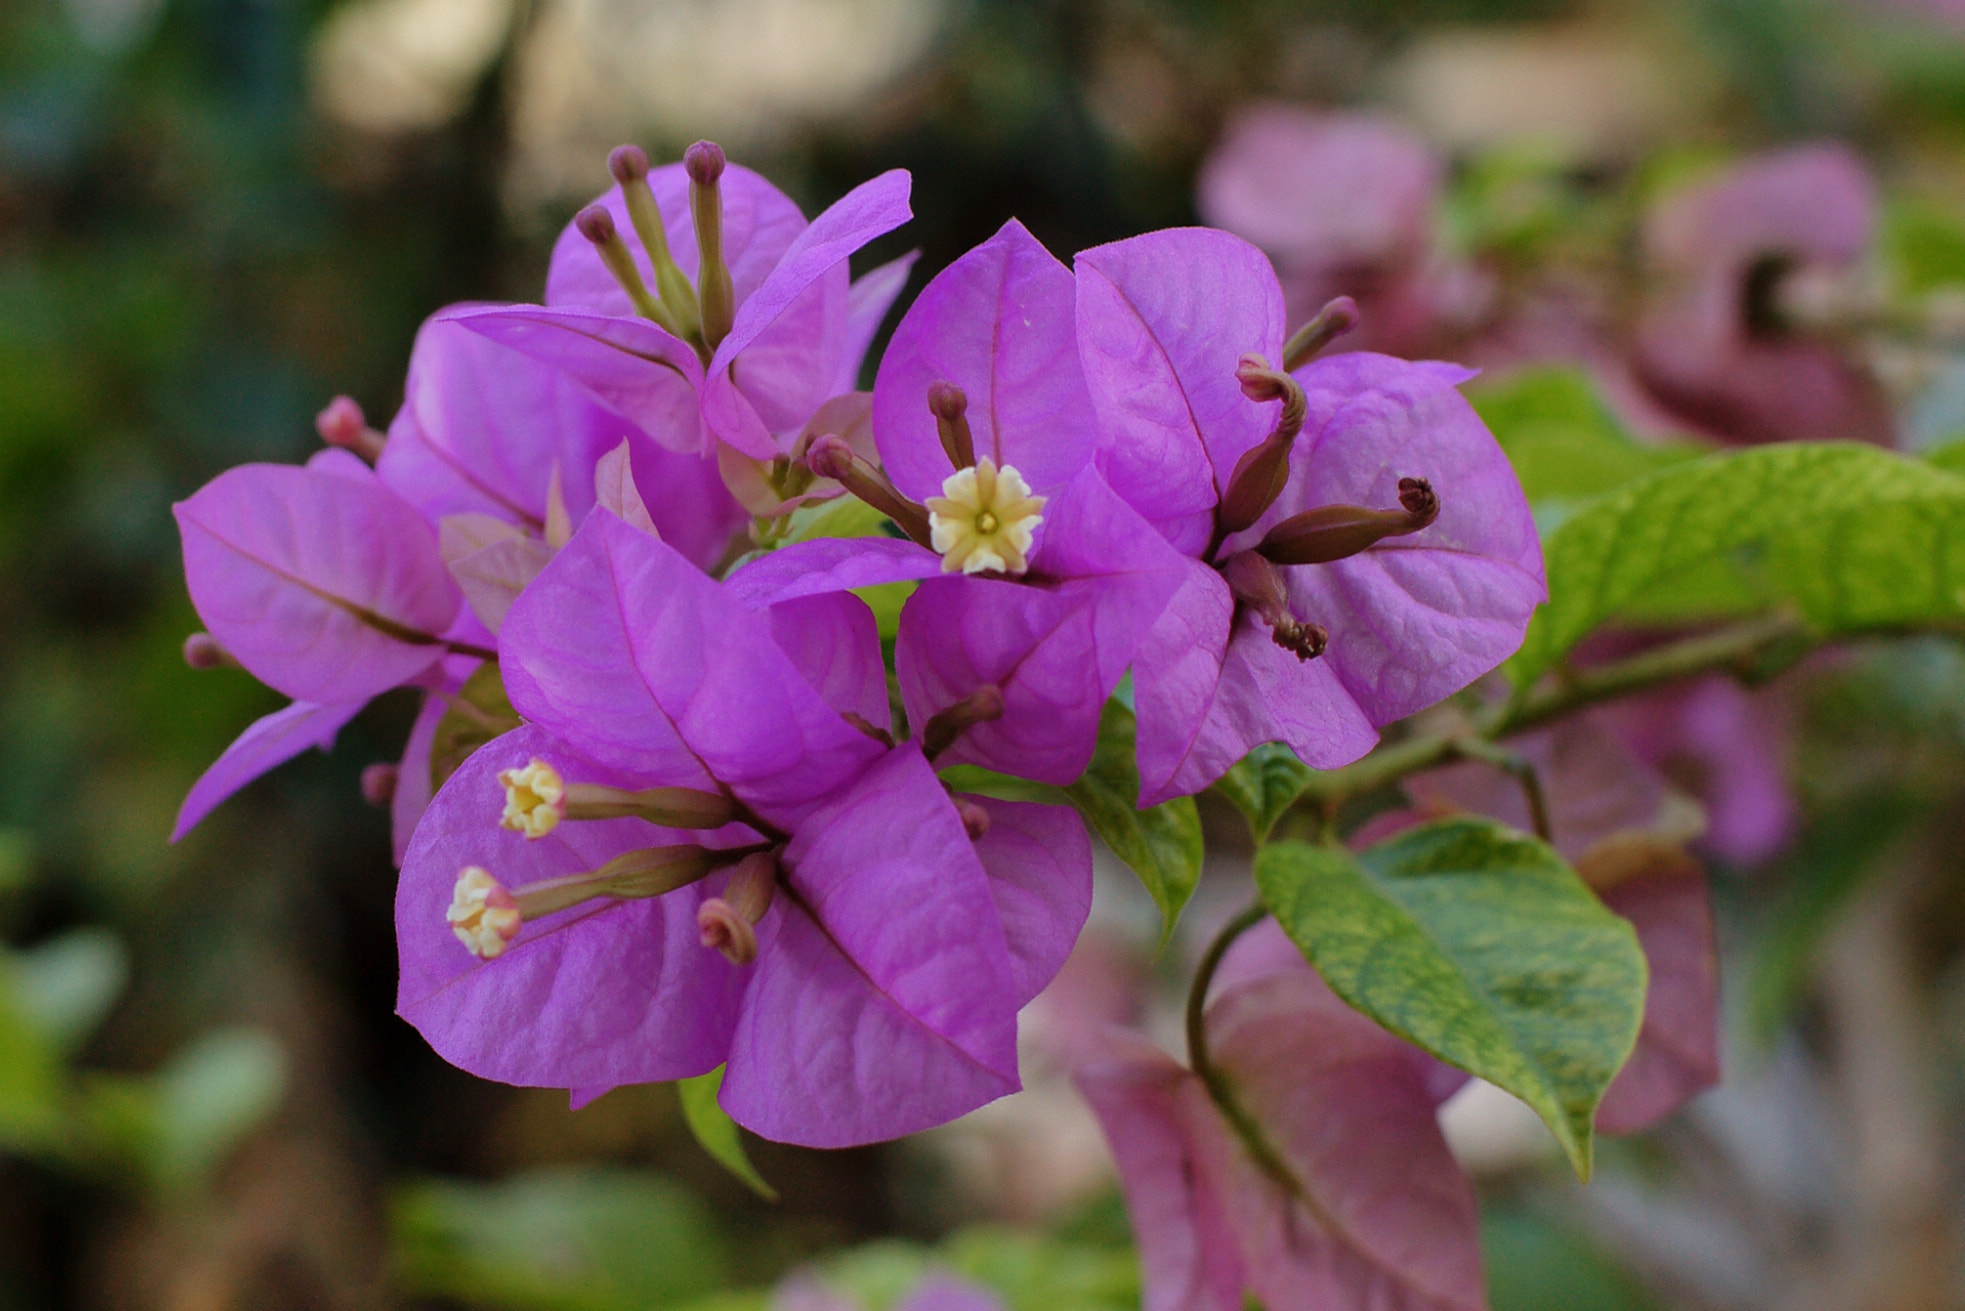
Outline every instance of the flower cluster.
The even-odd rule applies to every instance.
[[[1129,673],[1141,807],[1200,792],[1262,743],[1281,742],[1315,769],[1356,761],[1386,726],[1458,692],[1514,652],[1545,589],[1536,529],[1512,469],[1458,389],[1466,369],[1328,349],[1358,318],[1342,297],[1293,332],[1270,260],[1241,238],[1205,228],[1156,232],[1057,259],[1015,221],[930,279],[897,325],[867,394],[854,390],[869,343],[908,278],[910,259],[848,281],[847,256],[909,216],[906,175],[876,177],[810,222],[776,189],[703,142],[663,169],[629,146],[609,159],[617,185],[577,217],[556,246],[543,305],[466,305],[438,312],[417,338],[403,408],[385,436],[342,401],[321,416],[331,448],[303,467],[236,468],[178,507],[192,597],[209,629],[190,648],[204,662],[235,661],[296,702],[248,731],[192,790],[180,833],[252,776],[331,736],[377,693],[408,684],[428,694],[392,787],[401,849],[399,1009],[449,1061],[490,1079],[572,1089],[576,1104],[620,1084],[693,1078],[723,1067],[722,1107],[764,1137],[824,1147],[865,1143],[937,1125],[1017,1088],[1016,1015],[1060,970],[1091,899],[1091,841],[1073,808],[966,794],[944,776],[960,764],[1040,785],[1072,785],[1094,759],[1102,712]],[[894,583],[909,594],[885,631],[859,590]],[[828,536],[848,495],[870,507],[871,535]]]

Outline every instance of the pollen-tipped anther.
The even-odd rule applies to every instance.
[[[1044,522],[1041,512],[1048,498],[1031,495],[1029,486],[1019,471],[1007,464],[999,470],[992,459],[984,455],[972,467],[960,468],[943,482],[943,495],[927,501],[932,549],[943,556],[942,572],[971,574],[989,571],[1020,575],[1028,571],[1035,530]]]
[[[534,757],[523,767],[500,771],[496,778],[505,791],[505,806],[500,822],[502,827],[524,834],[529,840],[544,837],[555,829],[565,814],[566,785],[554,766]]]
[[[580,211],[575,217],[574,226],[594,247],[597,254],[640,315],[653,321],[673,334],[681,336],[680,327],[666,308],[651,295],[631,252],[618,233],[612,213],[602,205],[593,204]]]
[[[459,941],[475,956],[488,960],[500,956],[521,928],[522,918],[515,899],[484,867],[469,866],[460,870],[446,917]]]
[[[325,444],[348,450],[371,463],[376,462],[381,456],[386,440],[385,434],[370,427],[359,404],[350,397],[342,394],[332,399],[316,416],[315,423],[317,432]]]
[[[697,291],[704,342],[712,352],[730,330],[734,314],[734,290],[722,247],[720,180],[727,164],[722,149],[710,141],[698,141],[685,151],[684,164],[690,179],[690,205],[700,258]]]
[[[940,441],[954,468],[959,471],[976,464],[973,435],[966,417],[968,402],[964,390],[945,381],[931,383],[927,393],[928,407],[936,419]]]
[[[1001,688],[994,684],[983,684],[959,701],[932,716],[922,730],[922,746],[924,754],[932,760],[950,747],[964,730],[974,725],[999,719],[1004,714],[1005,704]]]
[[[734,964],[745,967],[755,961],[757,953],[755,926],[770,908],[779,871],[775,853],[766,850],[746,856],[735,868],[721,896],[706,898],[699,906],[697,919],[702,946],[717,950]]]
[[[1283,349],[1283,368],[1292,371],[1311,361],[1334,340],[1354,330],[1360,321],[1361,316],[1355,301],[1350,296],[1340,296],[1325,304],[1315,317],[1292,334]]]
[[[239,667],[238,662],[207,632],[200,631],[190,634],[185,640],[183,646],[183,658],[189,667],[196,670],[208,670]]]
[[[366,766],[360,777],[360,790],[364,800],[372,806],[387,807],[393,801],[399,781],[399,766],[388,763],[377,763]]]
[[[939,551],[933,544],[933,528],[928,510],[901,494],[880,470],[855,453],[844,440],[834,434],[821,434],[812,441],[805,454],[805,465],[815,476],[836,480],[850,493],[892,519],[905,535],[920,545]]]

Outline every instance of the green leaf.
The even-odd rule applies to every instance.
[[[575,1167],[533,1171],[493,1184],[426,1180],[402,1187],[393,1200],[391,1223],[395,1284],[407,1298],[445,1298],[473,1306],[521,1311],[648,1311],[704,1296],[724,1284],[731,1253],[699,1201],[671,1181],[649,1174],[616,1169]]]
[[[1787,602],[1826,635],[1892,625],[1937,623],[1965,617],[1965,478],[1872,447],[1829,443],[1788,443],[1711,455],[1647,476],[1609,493],[1568,519],[1543,542],[1551,599],[1534,616],[1521,651],[1505,667],[1517,688],[1530,684],[1600,623],[1641,610],[1654,620],[1705,617],[1698,593],[1680,596],[1681,614],[1659,610],[1658,595],[1719,558],[1731,556],[1756,583],[1763,608]]]
[[[157,1132],[151,1164],[154,1178],[168,1188],[196,1182],[277,1108],[286,1083],[285,1053],[272,1035],[253,1029],[220,1029],[202,1035],[177,1052],[152,1079]]]
[[[1900,292],[1916,295],[1945,287],[1965,286],[1965,227],[1949,207],[1915,202],[1896,202],[1886,209],[1882,244]]]
[[[794,512],[794,529],[786,540],[786,545],[824,538],[856,538],[884,535],[888,520],[879,510],[851,495],[844,495],[811,507],[802,507]]]
[[[15,1003],[23,1014],[60,1050],[72,1051],[98,1026],[119,996],[128,978],[127,954],[120,940],[106,928],[76,928],[13,956]]]
[[[15,1001],[10,968],[0,970],[0,1150],[38,1152],[58,1148],[66,1137],[62,1111],[63,1075],[56,1047]]]
[[[725,1067],[719,1066],[704,1075],[678,1081],[676,1085],[686,1123],[698,1143],[727,1170],[767,1201],[778,1201],[778,1193],[761,1176],[748,1159],[736,1124],[717,1101]]]
[[[1965,436],[1947,442],[1932,449],[1923,452],[1922,457],[1925,461],[1941,469],[1955,473],[1965,473]]]
[[[1504,383],[1479,385],[1469,392],[1469,400],[1492,431],[1515,470],[1544,530],[1549,531],[1581,504],[1631,480],[1697,457],[1704,448],[1689,444],[1663,446],[1638,442],[1626,431],[1581,369],[1543,368],[1513,374]]]
[[[435,728],[430,759],[432,789],[440,789],[445,781],[475,750],[497,737],[520,726],[521,721],[508,699],[496,661],[486,661],[468,677]]]
[[[1388,1029],[1447,1062],[1512,1092],[1539,1113],[1584,1179],[1590,1175],[1596,1105],[1635,1044],[1644,1008],[1648,968],[1631,925],[1608,910],[1550,847],[1490,820],[1455,817],[1409,830],[1357,856],[1339,849],[1279,842],[1258,853],[1255,868],[1262,899],[1287,934],[1341,997]]]
[[[1634,1281],[1583,1236],[1534,1212],[1517,1207],[1482,1208],[1481,1242],[1490,1303],[1497,1311],[1572,1311],[1586,1306],[1591,1311],[1652,1311],[1655,1305]]]
[[[993,1224],[964,1229],[944,1242],[940,1254],[956,1273],[1002,1293],[1011,1311],[1129,1311],[1140,1306],[1139,1258],[1130,1250],[1065,1242],[1054,1235],[1024,1232]]]
[[[1162,946],[1168,941],[1179,916],[1198,883],[1204,851],[1199,814],[1192,797],[1182,797],[1144,811],[1137,809],[1139,781],[1135,755],[1136,720],[1132,711],[1114,699],[1102,711],[1097,745],[1092,761],[1080,779],[1065,789],[1066,797],[1115,856],[1132,868],[1159,908],[1163,917]]]
[[[1267,841],[1276,824],[1308,786],[1313,771],[1301,763],[1283,743],[1266,743],[1255,748],[1213,785],[1215,791],[1236,806],[1247,820],[1254,840],[1258,846]]]

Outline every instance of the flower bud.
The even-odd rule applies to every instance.
[[[632,254],[617,231],[612,214],[602,205],[594,204],[580,211],[574,221],[575,228],[591,243],[617,283],[628,296],[637,313],[677,336],[683,335],[680,326],[666,308],[650,294]]]
[[[1216,543],[1253,525],[1279,496],[1288,480],[1290,451],[1301,430],[1307,411],[1307,400],[1300,385],[1289,374],[1270,369],[1261,355],[1243,355],[1236,372],[1245,396],[1255,402],[1283,401],[1274,432],[1236,462],[1217,512]]]
[[[776,854],[765,850],[745,857],[733,872],[721,896],[704,899],[697,915],[701,945],[717,950],[737,966],[753,964],[757,954],[755,927],[772,905],[779,869]]]
[[[198,631],[188,636],[183,643],[183,658],[189,667],[196,670],[209,670],[221,668],[240,668],[238,661],[222,648],[208,632]]]
[[[973,842],[980,841],[990,832],[991,822],[988,810],[978,803],[970,800],[959,800],[955,805],[969,839]]]
[[[967,398],[963,390],[943,380],[930,384],[927,395],[928,408],[935,415],[940,440],[956,471],[973,466],[976,462],[972,432],[966,418]]]
[[[496,777],[505,790],[505,811],[500,825],[534,838],[543,837],[564,820],[585,821],[632,817],[670,828],[707,830],[718,828],[742,818],[738,803],[721,794],[682,787],[660,787],[632,790],[596,784],[567,783],[553,765],[534,757],[525,767],[501,771]]]
[[[1373,510],[1358,506],[1338,505],[1321,507],[1295,515],[1272,528],[1254,550],[1266,560],[1285,566],[1327,563],[1357,555],[1384,538],[1415,533],[1432,524],[1438,517],[1439,501],[1429,482],[1423,479],[1406,478],[1399,481],[1400,510]]]
[[[806,453],[805,463],[815,476],[836,480],[850,493],[892,519],[910,539],[932,550],[933,531],[927,510],[901,494],[881,471],[854,453],[845,441],[833,434],[822,434],[813,439]]]
[[[375,763],[365,768],[360,777],[361,794],[367,803],[378,808],[389,806],[393,800],[399,780],[399,766],[388,763]]]
[[[1272,629],[1272,641],[1304,661],[1322,655],[1328,644],[1328,632],[1322,626],[1297,619],[1289,610],[1286,584],[1279,570],[1269,561],[1255,551],[1242,551],[1232,557],[1219,569],[1237,602],[1250,608]]]
[[[564,816],[565,784],[557,770],[547,762],[535,757],[524,767],[499,771],[497,781],[505,790],[505,805],[500,821],[501,827],[524,834],[530,840],[550,835]]]
[[[522,917],[512,896],[481,866],[468,866],[460,871],[446,917],[456,936],[474,956],[488,960],[497,958],[516,936],[522,923]]]
[[[1005,705],[1001,689],[995,684],[982,684],[960,701],[938,712],[929,719],[922,732],[923,752],[931,761],[952,745],[962,732],[972,725],[997,720],[1004,714]]]
[[[713,352],[730,330],[734,316],[734,291],[731,276],[723,256],[720,180],[726,165],[724,154],[715,143],[700,140],[685,151],[684,163],[691,182],[690,203],[699,252],[698,297],[704,344]]]
[[[335,396],[317,415],[315,421],[316,430],[326,445],[349,450],[372,464],[380,458],[386,441],[386,435],[370,427],[359,404],[346,395]]]
[[[1335,339],[1357,328],[1361,315],[1355,302],[1350,296],[1340,296],[1327,303],[1313,319],[1295,332],[1286,343],[1283,350],[1283,368],[1292,372],[1310,361]]]
[[[676,325],[676,335],[700,341],[701,333],[700,311],[693,286],[672,257],[667,241],[666,228],[657,201],[648,183],[649,161],[643,149],[631,144],[618,147],[609,155],[609,168],[620,187],[632,224],[654,268],[659,299]]]

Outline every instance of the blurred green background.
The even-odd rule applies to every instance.
[[[245,791],[177,847],[165,841],[182,793],[227,742],[279,699],[238,672],[192,673],[178,648],[197,623],[185,594],[169,505],[233,463],[300,460],[317,447],[311,415],[341,391],[387,422],[418,321],[450,300],[536,298],[557,228],[606,181],[605,150],[632,138],[660,160],[709,135],[814,211],[875,170],[912,169],[917,219],[855,260],[863,268],[917,246],[930,272],[1016,215],[1057,253],[1194,218],[1193,174],[1227,114],[1250,99],[1384,107],[1450,153],[1462,232],[1532,266],[1561,261],[1578,241],[1626,244],[1631,198],[1661,162],[1831,134],[1855,142],[1883,173],[1898,225],[1945,279],[1965,266],[1965,23],[1953,6],[1788,0],[1447,0],[1211,3],[1177,0],[3,0],[0,35],[0,1308],[740,1307],[796,1263],[853,1248],[838,1276],[882,1305],[925,1257],[988,1280],[1026,1308],[1138,1304],[1124,1215],[1096,1167],[1052,1189],[965,1186],[966,1140],[826,1154],[751,1145],[784,1202],[762,1204],[693,1145],[669,1089],[625,1089],[572,1116],[561,1094],[490,1086],[444,1066],[393,1013],[395,974],[387,816],[360,803],[360,769],[398,753],[412,704],[384,698],[340,737]],[[1729,923],[1756,962],[1760,1077],[1804,1100],[1816,1085],[1780,1064],[1833,1065],[1808,984],[1815,945],[1852,903],[1871,859],[1954,802],[1964,710],[1956,652],[1940,645],[1889,656],[1904,666],[1842,684],[1820,711],[1831,739],[1858,723],[1893,766],[1817,808],[1832,837],[1756,884],[1727,885]],[[1530,1152],[1485,1175],[1497,1309],[1753,1306],[1753,1262],[1821,1246],[1806,1228],[1836,1197],[1769,1202],[1778,1238],[1751,1250],[1691,1246],[1721,1273],[1691,1281],[1615,1237],[1619,1192],[1685,1167],[1669,1136],[1615,1152],[1594,1221]],[[1937,927],[1913,944],[1923,1025],[1946,1015],[1956,896],[1935,896]],[[1956,1104],[1960,1041],[1938,1025],[1917,1053],[1943,1107]],[[1955,1245],[1948,1183],[1936,1243]]]

